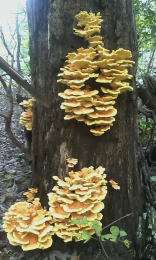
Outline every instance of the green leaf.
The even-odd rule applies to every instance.
[[[94,230],[97,236],[101,236],[102,228],[101,224],[100,226],[100,221],[96,220],[94,220],[92,227]]]
[[[72,235],[72,237],[75,237],[79,239],[81,238],[81,234],[80,234],[73,232]]]
[[[108,240],[113,237],[112,234],[104,234],[106,235],[102,235],[101,238],[102,241],[107,240]]]
[[[85,215],[81,221],[82,226],[84,224],[88,224],[88,220],[86,216]]]
[[[80,224],[80,220],[76,219],[71,219],[71,224],[74,224],[79,225]]]
[[[110,240],[110,241],[115,242],[117,241],[117,237],[112,237]]]
[[[156,182],[156,176],[151,176],[151,180],[152,182]]]
[[[120,230],[120,237],[128,236],[127,235],[127,234],[124,230]]]
[[[110,228],[110,232],[115,236],[118,236],[120,232],[119,228],[117,226],[113,226]]]
[[[19,153],[18,156],[20,158],[24,158],[25,156],[25,154],[23,153]]]
[[[13,174],[9,174],[5,177],[8,179],[10,179],[14,177],[14,175]]]
[[[123,241],[124,245],[128,248],[130,248],[130,241],[126,239]]]
[[[117,240],[117,236],[115,236],[112,234],[104,234],[106,235],[102,235],[101,238],[102,241],[109,240],[113,242],[116,242]]]
[[[72,219],[71,222],[73,224],[80,225],[84,225],[88,224],[87,216],[86,218],[84,215],[83,219],[78,220],[80,219]]]
[[[86,230],[84,230],[81,236],[82,238],[83,240],[84,238],[84,243],[88,242],[91,238],[92,237],[88,231]]]

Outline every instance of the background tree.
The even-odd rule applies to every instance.
[[[135,0],[136,17],[137,29],[137,33],[139,49],[139,60],[137,76],[137,80],[141,83],[142,83],[142,79],[144,74],[147,74],[154,75],[155,71],[155,66],[156,54],[155,56],[156,50],[156,14],[155,16],[156,10],[156,2],[152,0],[148,1],[148,0],[143,1],[139,0]]]
[[[138,234],[140,234],[140,241],[142,244],[144,249],[139,253],[148,259],[156,256],[155,248],[156,216],[156,210],[155,203],[156,191],[155,187],[156,177],[156,170],[155,166],[156,160],[156,105],[156,92],[155,67],[156,55],[155,51],[156,43],[155,41],[156,37],[156,26],[155,28],[156,20],[156,5],[155,1],[151,0],[150,1],[146,0],[144,1],[136,0],[135,3],[136,11],[137,31],[139,46],[139,58],[137,74],[137,93],[138,97],[137,101],[138,105],[138,130],[139,135],[138,152],[138,161],[139,171],[143,178],[144,185],[145,189],[146,199],[146,203],[144,207],[144,212],[142,216],[139,221],[139,225]]]
[[[27,75],[27,79],[30,83],[30,77],[28,77],[30,73],[28,49],[26,46],[26,42],[28,46],[28,28],[26,12],[24,9],[24,5],[20,4],[17,9],[16,13],[12,14],[13,17],[11,25],[9,22],[7,25],[2,24],[0,28],[0,40],[1,54],[4,59],[11,65],[11,68],[15,68],[17,74],[22,72],[25,76]],[[14,144],[20,148],[23,153],[27,151],[26,147],[19,141],[17,136],[16,136],[12,126],[12,118],[14,114],[14,109],[16,102],[16,95],[20,93],[27,97],[29,93],[23,90],[25,89],[21,89],[21,84],[17,84],[13,81],[12,76],[9,76],[1,70],[0,73],[0,83],[1,93],[8,102],[8,104],[5,109],[5,113],[1,113],[0,116],[5,119],[5,128],[8,135]],[[8,66],[6,62],[4,63]]]
[[[112,190],[107,198],[104,213],[104,226],[113,220],[124,215],[129,212],[134,212],[133,216],[122,223],[129,235],[131,240],[135,242],[137,223],[138,225],[138,214],[142,212],[142,208],[144,197],[142,191],[142,182],[137,170],[136,157],[136,109],[135,90],[132,94],[128,93],[123,94],[118,100],[117,105],[118,113],[114,126],[106,133],[100,137],[95,137],[90,134],[87,127],[74,121],[65,122],[63,119],[63,112],[59,109],[61,101],[57,94],[61,89],[57,83],[57,75],[60,69],[64,64],[66,54],[71,52],[84,45],[84,41],[73,34],[73,27],[75,24],[74,16],[82,10],[91,11],[96,13],[100,11],[104,20],[102,27],[102,31],[104,38],[105,47],[111,50],[121,47],[132,50],[133,55],[133,59],[137,61],[136,35],[132,1],[91,1],[58,1],[28,0],[27,5],[30,35],[30,49],[32,80],[33,88],[43,96],[47,103],[48,108],[38,103],[36,105],[34,111],[33,146],[33,184],[39,188],[39,193],[43,205],[47,205],[47,194],[51,189],[53,185],[52,176],[57,175],[62,178],[67,173],[66,158],[69,157],[79,158],[79,163],[76,169],[92,165],[96,167],[100,165],[104,166],[110,177],[118,181],[121,187],[121,191],[117,194]],[[64,245],[58,239],[52,248],[62,251],[64,247],[71,248],[71,244]],[[81,255],[82,259],[87,259],[89,252],[85,252],[86,249],[81,247]],[[109,254],[117,259],[117,252],[114,253],[111,247]],[[135,67],[132,72],[135,76]],[[129,255],[129,260],[133,257]]]

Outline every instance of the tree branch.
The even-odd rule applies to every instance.
[[[20,148],[22,152],[27,153],[28,151],[28,150],[24,148],[23,144],[20,143],[17,139],[13,133],[11,129],[11,123],[10,116],[9,118],[5,118],[6,123],[5,125],[5,129],[9,137],[12,141],[14,145]]]
[[[16,60],[17,64],[17,69],[20,74],[21,72],[21,67],[20,60],[20,56],[21,52],[20,54],[21,44],[21,38],[19,28],[18,14],[16,14],[16,28],[17,42],[17,49],[16,56],[17,62]]]
[[[5,120],[5,129],[8,135],[8,136],[11,140],[14,145],[20,148],[22,152],[27,153],[28,151],[28,150],[24,148],[23,144],[19,142],[13,133],[11,129],[11,119],[9,114],[9,116],[3,115],[5,114],[0,113],[0,117],[3,117]]]
[[[17,61],[16,59],[18,73],[21,73],[21,66],[20,62],[21,48],[21,38],[19,24],[19,18],[18,16],[20,15],[16,14],[16,29],[17,45],[16,57]],[[18,84],[18,92],[20,95],[21,89],[21,85]]]
[[[156,49],[156,47],[152,52],[149,62],[147,68],[147,72],[145,73],[149,74],[151,67],[151,65],[153,62]]]
[[[28,151],[24,148],[23,144],[19,142],[15,135],[13,133],[11,128],[11,124],[13,112],[13,98],[11,86],[12,84],[12,79],[10,76],[9,86],[7,86],[7,85],[2,77],[0,75],[0,81],[2,84],[4,88],[9,99],[10,106],[9,110],[8,115],[3,115],[5,114],[0,113],[0,116],[4,118],[5,120],[5,129],[9,137],[15,146],[19,147],[20,148],[22,152],[27,153]],[[14,58],[12,56],[12,65],[13,63]]]
[[[2,84],[5,90],[6,94],[8,94],[8,89],[7,85],[2,76],[0,76],[0,81]]]
[[[0,28],[1,36],[2,41],[4,46],[8,53],[8,55],[10,55],[13,59],[14,57],[10,50],[9,49],[9,48],[6,41],[3,33],[2,28]]]
[[[117,222],[119,222],[119,221],[132,215],[134,213],[130,212],[132,213],[129,213],[119,218],[105,226],[104,227],[102,230],[104,230]]]
[[[7,116],[1,113],[0,112],[0,117],[2,117],[6,119],[7,119]]]
[[[49,106],[47,99],[46,100],[42,94],[42,96],[38,93],[36,91],[32,86],[33,85],[29,84],[27,80],[20,74],[14,69],[1,57],[0,58],[0,68],[6,72],[9,76],[19,84],[34,97],[43,105],[48,108]]]

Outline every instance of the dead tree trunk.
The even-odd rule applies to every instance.
[[[96,137],[91,134],[86,126],[73,120],[63,121],[64,113],[60,108],[61,100],[58,96],[58,92],[65,89],[59,87],[57,83],[57,77],[60,67],[63,67],[67,53],[72,52],[84,45],[84,41],[73,34],[73,28],[76,23],[74,16],[82,10],[91,11],[96,13],[100,11],[104,21],[102,25],[102,31],[105,47],[111,50],[121,47],[131,50],[133,54],[133,59],[136,60],[137,53],[135,27],[132,0],[116,0],[74,0],[28,0],[27,5],[30,35],[30,48],[32,79],[33,85],[40,94],[46,98],[51,105],[51,108],[46,108],[37,102],[34,111],[33,144],[33,184],[39,188],[39,193],[43,205],[47,205],[47,194],[53,186],[52,175],[58,175],[63,178],[67,172],[66,159],[68,157],[78,158],[79,162],[76,169],[91,166],[97,167],[101,165],[106,168],[109,178],[114,178],[120,185],[122,189],[118,192],[110,189],[105,204],[103,224],[105,225],[118,218],[130,212],[134,213],[133,217],[125,220],[118,225],[122,227],[128,232],[130,240],[134,242],[135,238],[138,219],[138,215],[142,210],[143,199],[141,179],[137,172],[136,159],[136,109],[135,92],[122,94],[118,99],[116,107],[118,111],[114,125],[110,130],[100,137]],[[87,245],[85,245],[81,251],[83,260],[86,254],[88,259]],[[59,250],[63,249],[63,245],[59,239],[59,243],[54,243],[54,248]],[[66,248],[71,247],[70,243],[66,243]],[[132,74],[135,75],[135,68],[133,68]],[[118,259],[116,254],[116,257],[111,259]],[[133,259],[129,256],[130,258],[123,259]]]

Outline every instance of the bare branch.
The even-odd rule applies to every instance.
[[[17,51],[16,56],[17,62],[16,60],[17,64],[17,69],[20,74],[21,72],[21,67],[20,60],[20,56],[21,52],[20,54],[21,42],[21,38],[19,28],[18,14],[16,14],[16,28],[17,42]]]
[[[14,57],[10,50],[9,49],[9,48],[6,41],[3,33],[2,28],[0,28],[1,36],[2,41],[4,46],[8,53],[13,59]]]
[[[13,68],[1,57],[0,58],[0,68],[4,70],[9,76],[19,84],[34,97],[43,105],[48,108],[51,105],[49,105],[47,100],[42,94],[42,96],[38,93],[36,91],[32,86],[33,85],[29,84],[27,80]]]
[[[18,73],[21,73],[21,65],[20,61],[21,51],[21,37],[19,27],[19,18],[17,12],[16,14],[16,31],[17,43],[16,58],[17,67]],[[19,94],[21,90],[21,86],[19,85],[18,85],[18,92]]]
[[[1,113],[0,112],[0,117],[2,117],[6,119],[7,117],[7,116]]]
[[[5,124],[5,130],[8,136],[14,145],[20,148],[22,152],[26,153],[26,157],[28,153],[28,149],[26,149],[22,143],[18,141],[18,140],[14,134],[11,127],[13,113],[14,109],[13,100],[13,95],[11,85],[12,87],[12,80],[14,79],[18,84],[23,86],[23,84],[25,88],[28,88],[26,90],[30,92],[29,89],[33,90],[32,86],[28,83],[26,79],[21,75],[20,74],[21,70],[20,59],[20,50],[21,40],[19,32],[18,15],[16,17],[16,28],[15,32],[17,39],[17,49],[16,53],[17,61],[17,72],[14,68],[13,69],[15,60],[14,57],[14,53],[16,46],[15,44],[14,49],[13,51],[12,48],[10,52],[9,46],[6,41],[2,30],[0,27],[0,34],[2,42],[8,54],[11,58],[11,65],[10,65],[4,60],[0,56],[0,68],[4,70],[9,76],[4,81],[4,79],[1,74],[0,77],[0,81],[6,93],[9,100],[9,106],[7,115],[0,113],[0,116],[4,118]],[[14,35],[13,37],[12,35],[13,39],[14,41]],[[32,92],[31,94],[34,96]]]
[[[156,47],[152,52],[149,62],[147,68],[147,72],[145,73],[149,74],[151,67],[151,65],[153,62],[156,49]]]
[[[0,81],[2,84],[4,88],[6,93],[8,94],[8,89],[7,85],[2,76],[0,76]]]
[[[13,133],[11,127],[11,123],[13,111],[13,98],[11,97],[11,93],[10,95],[10,106],[9,115],[5,115],[1,113],[0,112],[0,117],[3,117],[5,120],[5,129],[8,136],[14,145],[20,148],[22,152],[27,153],[28,153],[28,152],[27,148],[26,150],[23,144],[19,142]]]
[[[9,137],[15,146],[16,146],[20,148],[22,152],[26,153],[28,152],[27,149],[24,148],[23,144],[20,143],[17,139],[13,133],[11,129],[11,118],[9,117],[7,118],[5,118],[5,129]]]
[[[104,230],[117,222],[119,222],[119,221],[132,215],[133,215],[132,211],[131,213],[129,213],[117,219],[105,226],[104,227],[102,230]]]

